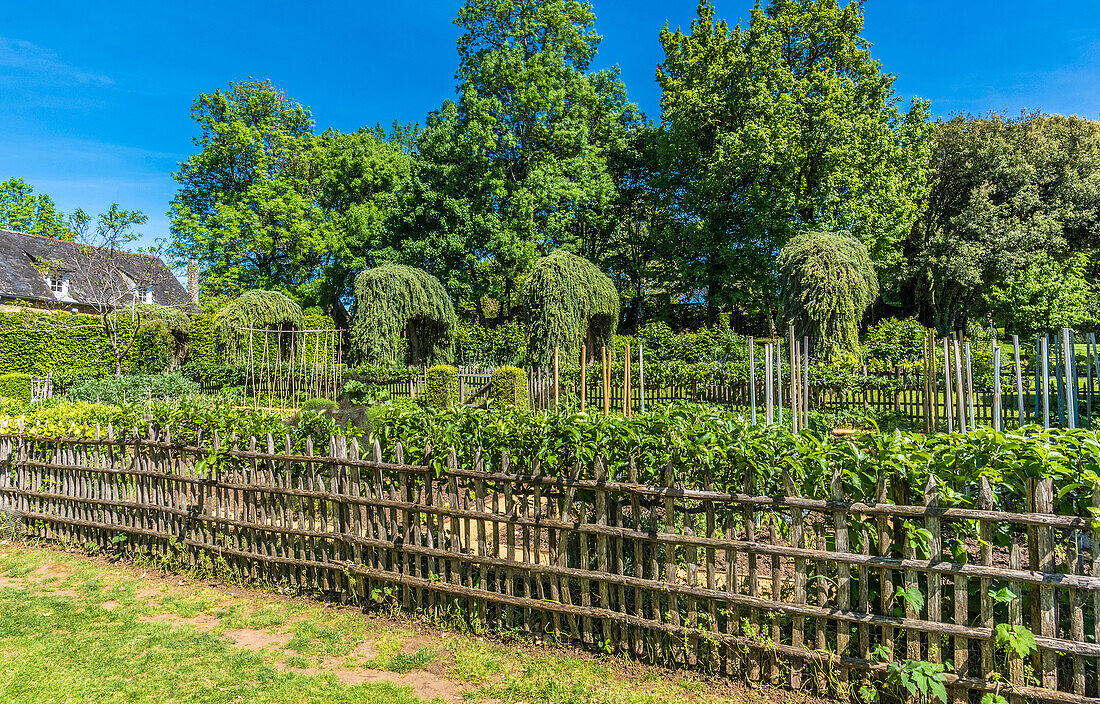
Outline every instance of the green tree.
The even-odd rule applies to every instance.
[[[990,307],[996,321],[1004,325],[1006,333],[1017,334],[1026,339],[1041,333],[1068,327],[1077,327],[1089,319],[1089,307],[1095,292],[1086,275],[1090,259],[1083,253],[1077,253],[1061,263],[1045,252],[1038,252],[1029,263],[1006,280],[993,286],[989,294]]]
[[[777,262],[780,295],[785,319],[793,322],[797,335],[809,335],[811,348],[815,357],[826,360],[842,355],[857,354],[859,325],[866,310],[877,297],[879,292],[877,275],[866,248],[859,240],[848,233],[803,233],[791,239],[780,253]]]
[[[309,155],[314,126],[309,111],[267,81],[249,80],[199,97],[192,106],[192,117],[200,126],[200,135],[193,140],[199,151],[180,164],[174,176],[180,187],[170,206],[172,242],[169,252],[179,261],[195,256],[205,267],[204,291],[213,294],[231,294],[254,288],[288,290],[310,281],[320,262],[331,231],[331,222],[318,204]]]
[[[539,256],[561,245],[577,250],[589,229],[608,226],[601,218],[615,196],[615,183],[608,169],[608,152],[625,141],[627,129],[636,112],[625,98],[625,90],[615,71],[588,72],[600,41],[591,4],[574,0],[465,0],[455,21],[463,32],[459,40],[458,99],[453,111],[446,105],[429,136],[449,136],[454,145],[435,145],[435,151],[458,156],[446,169],[466,177],[460,188],[445,194],[461,207],[463,222],[477,229],[492,266],[471,273],[474,298],[498,285],[498,297],[507,312],[517,297],[518,280]]]
[[[662,89],[662,117],[666,129],[661,170],[664,187],[678,212],[685,292],[703,291],[713,315],[719,308],[753,303],[770,312],[775,309],[774,255],[794,234],[808,230],[847,230],[863,242],[883,272],[900,260],[900,243],[916,218],[925,187],[927,103],[915,100],[906,113],[899,110],[893,75],[883,73],[862,36],[863,2],[856,0],[841,7],[836,0],[776,0],[754,7],[747,27],[731,27],[716,17],[710,0],[702,0],[689,32],[663,30],[660,39],[666,55],[656,74]]]
[[[932,132],[934,146],[930,172],[930,193],[920,218],[915,224],[906,245],[908,283],[905,292],[914,301],[921,317],[942,333],[965,328],[971,315],[984,309],[988,288],[1013,276],[1030,265],[1040,251],[1061,259],[1068,248],[1092,250],[1099,245],[1097,224],[1100,220],[1100,123],[1075,117],[1068,118],[1032,113],[1011,120],[996,114],[978,118],[960,116],[936,124]]]
[[[58,210],[48,194],[34,194],[33,187],[21,178],[14,177],[0,183],[0,228],[58,239],[71,241],[75,235],[68,225],[64,215]]]
[[[355,276],[359,271],[393,259],[393,220],[400,203],[400,190],[409,177],[412,159],[399,142],[389,140],[382,130],[364,128],[350,134],[329,129],[311,141],[309,155],[312,183],[325,240],[319,260],[319,268],[309,281],[298,287],[297,294],[305,305],[317,305],[328,310],[339,326],[345,327],[350,321],[345,304],[351,300]]]

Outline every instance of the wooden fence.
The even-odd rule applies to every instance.
[[[720,490],[709,473],[697,488],[679,485],[681,467],[667,466],[659,486],[641,484],[634,464],[597,461],[561,476],[540,470],[537,460],[521,475],[504,456],[489,464],[479,455],[462,466],[451,450],[440,468],[405,463],[399,444],[386,463],[377,445],[363,452],[355,440],[335,437],[326,452],[292,454],[289,439],[255,438],[203,448],[176,444],[150,430],[146,437],[34,438],[20,434],[0,436],[0,500],[21,515],[31,536],[115,547],[121,535],[129,548],[224,565],[240,577],[363,596],[385,586],[404,607],[460,609],[492,627],[516,628],[629,654],[649,662],[697,668],[847,699],[860,684],[882,680],[890,662],[923,661],[945,667],[944,682],[956,700],[976,701],[983,692],[999,691],[1012,701],[1097,702],[1100,617],[1100,540],[1090,517],[1053,515],[1050,479],[1033,483],[1027,506],[995,511],[989,484],[981,485],[973,509],[939,507],[941,488],[931,483],[920,491],[880,478],[875,504],[848,502],[842,477],[833,477],[830,501],[800,498],[788,479],[785,496],[756,496],[751,474],[736,493]],[[1021,658],[995,645],[997,630],[1016,626],[1033,630],[1038,651]]]

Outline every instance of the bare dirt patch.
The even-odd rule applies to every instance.
[[[187,618],[181,617],[176,614],[163,613],[150,616],[145,616],[138,619],[143,622],[162,623],[168,623],[173,627],[187,625],[195,628],[198,630],[211,630],[217,627],[220,622],[217,618],[207,615],[203,615]]]
[[[345,684],[353,685],[383,682],[410,688],[417,697],[429,700],[437,697],[449,702],[461,702],[463,689],[453,682],[437,675],[422,671],[415,671],[404,674],[380,670],[368,669],[351,670],[338,668],[331,669],[327,668],[311,668],[298,671],[305,674],[316,675],[331,674]]]
[[[107,611],[112,611],[119,606],[118,602],[111,600],[107,600],[109,601],[102,602],[100,607]]]
[[[253,629],[234,629],[225,631],[223,635],[231,640],[234,646],[256,651],[268,648],[279,649],[286,647],[290,640],[290,634]]]
[[[18,589],[26,586],[26,582],[21,578],[15,578],[4,576],[0,576],[0,589],[7,588],[11,588]]]

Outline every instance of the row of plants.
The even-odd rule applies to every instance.
[[[1090,430],[1045,430],[1034,426],[1007,433],[984,428],[967,433],[924,435],[902,431],[861,433],[848,437],[835,437],[818,429],[794,433],[785,425],[752,425],[737,414],[720,408],[690,404],[675,404],[630,417],[584,413],[574,410],[534,413],[508,408],[431,408],[400,399],[381,404],[370,413],[371,434],[388,447],[401,441],[408,459],[442,468],[446,448],[455,447],[459,458],[469,463],[480,449],[492,467],[506,451],[513,467],[525,472],[538,457],[542,472],[566,476],[578,462],[589,472],[596,455],[607,456],[614,477],[625,478],[630,458],[637,464],[642,482],[660,483],[666,465],[673,465],[677,481],[689,486],[702,487],[705,468],[710,467],[719,490],[743,491],[746,473],[751,473],[756,493],[782,495],[784,470],[789,473],[804,497],[827,499],[834,470],[844,477],[846,496],[854,500],[872,501],[880,474],[913,493],[909,499],[917,501],[929,475],[936,477],[944,506],[974,506],[984,476],[993,488],[996,508],[1023,511],[1028,478],[1054,477],[1057,513],[1089,516],[1093,487],[1100,485],[1100,434]],[[426,458],[425,449],[435,448]]]

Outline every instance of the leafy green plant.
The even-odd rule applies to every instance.
[[[925,661],[918,661],[908,660],[903,663],[891,662],[887,665],[887,680],[899,694],[904,690],[910,695],[917,697],[926,704],[934,699],[938,699],[943,702],[947,703],[945,668],[943,664],[936,664]]]
[[[1029,653],[1037,651],[1037,645],[1032,631],[1025,626],[1018,624],[1006,624],[1002,623],[996,625],[994,631],[994,642],[996,647],[1008,655],[1013,653],[1020,658],[1026,657]]]

